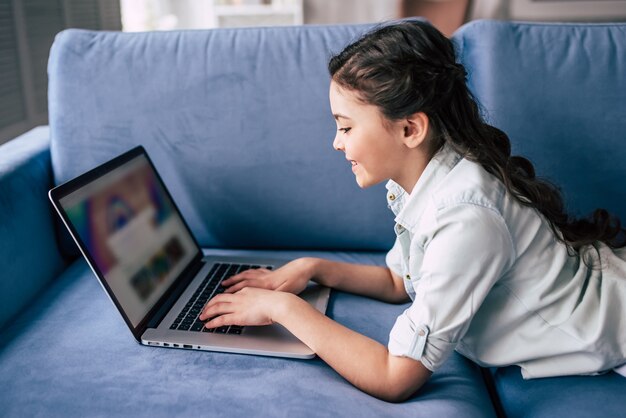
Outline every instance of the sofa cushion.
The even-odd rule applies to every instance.
[[[328,100],[329,76],[326,67],[329,57],[371,26],[365,25],[342,25],[138,33],[97,32],[71,29],[58,35],[52,48],[49,63],[49,108],[52,142],[50,151],[57,185],[138,144],[144,144],[202,247],[227,248],[299,248],[384,250],[393,243],[393,218],[387,209],[383,185],[365,191],[359,190],[345,156],[331,147],[336,130]]]
[[[387,403],[365,394],[352,386],[319,359],[301,360],[146,347],[137,344],[121,318],[82,259],[72,265],[0,338],[0,403],[6,416],[232,416],[364,416],[426,417],[435,416],[483,417],[494,416],[493,410],[479,370],[474,364],[457,355],[453,356],[411,400],[398,404]],[[333,292],[327,313],[339,322],[384,344],[396,317],[407,306],[387,304],[340,292]],[[359,253],[311,253],[343,261],[383,264],[385,254]],[[302,254],[259,252],[254,254],[266,256],[292,257]],[[251,252],[216,251],[212,254],[251,254]]]
[[[63,270],[64,264],[56,244],[54,217],[47,193],[52,184],[52,175],[49,150],[49,131],[47,127],[40,127],[32,130],[0,147],[0,329],[21,309],[54,278]]]
[[[616,214],[626,223],[626,189],[623,185],[625,176],[626,147],[624,133],[626,129],[626,44],[626,23],[612,24],[551,24],[481,21],[475,21],[464,26],[454,35],[462,61],[468,69],[470,86],[484,108],[487,120],[507,133],[511,139],[513,153],[529,157],[535,165],[538,176],[550,179],[562,188],[568,208],[574,215],[585,216],[598,207],[603,207]]]
[[[626,378],[612,372],[597,376],[574,376],[523,380],[519,367],[513,366],[494,370],[493,375],[494,385],[498,393],[503,410],[508,418],[523,417],[546,418],[567,416],[572,418],[597,416],[610,417],[624,416],[626,409]]]

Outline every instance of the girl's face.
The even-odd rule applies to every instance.
[[[334,149],[345,152],[346,159],[352,164],[352,170],[356,177],[357,184],[363,189],[389,179],[394,180],[410,193],[420,174],[409,173],[406,167],[413,166],[415,162],[408,164],[414,153],[412,148],[406,146],[406,131],[403,122],[390,121],[385,119],[378,107],[361,102],[355,92],[342,88],[331,80],[329,97],[332,112],[337,124],[337,132],[333,142]]]

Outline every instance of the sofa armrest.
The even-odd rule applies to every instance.
[[[0,267],[0,328],[7,324],[7,321],[23,308],[52,278],[58,275],[63,268],[64,262],[57,245],[52,209],[47,197],[47,193],[53,182],[49,148],[49,130],[47,126],[38,127],[7,143],[0,146]]]

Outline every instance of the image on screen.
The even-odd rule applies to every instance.
[[[137,325],[196,254],[197,248],[152,168],[145,156],[141,155],[63,198],[60,202],[70,222],[79,236],[97,269],[104,277],[132,324]]]

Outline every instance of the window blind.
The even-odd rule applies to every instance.
[[[35,110],[38,114],[47,112],[47,64],[49,51],[55,36],[58,32],[64,29],[64,23],[63,8],[60,0],[23,0],[23,13],[26,37],[31,70],[30,76],[32,81],[33,89]]]
[[[21,121],[26,118],[26,112],[23,94],[18,52],[17,47],[17,36],[14,21],[14,13],[11,0],[0,0],[0,130],[13,124]]]
[[[101,29],[98,0],[66,0],[68,5],[66,26],[72,28],[95,29]]]
[[[46,123],[47,117],[47,65],[50,48],[57,33],[66,28],[78,28],[100,30],[121,30],[120,0],[0,0],[0,144],[39,124]]]

